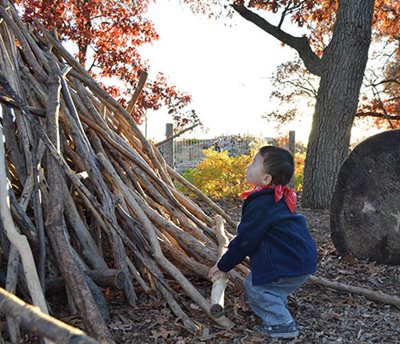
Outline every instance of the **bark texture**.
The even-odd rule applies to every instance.
[[[302,205],[306,208],[325,208],[329,207],[337,176],[340,167],[348,153],[351,130],[356,113],[360,89],[367,61],[371,37],[372,18],[374,9],[374,0],[339,0],[338,12],[331,41],[320,58],[313,52],[305,37],[294,37],[281,30],[279,26],[274,26],[263,18],[243,6],[232,6],[239,14],[282,42],[292,47],[298,52],[306,67],[310,72],[321,77],[310,136],[308,144],[304,175],[304,186],[302,196]]]
[[[359,144],[352,152],[342,166],[339,173],[336,188],[332,198],[330,213],[331,225],[331,235],[334,245],[341,255],[352,254],[357,258],[374,260],[380,263],[400,264],[400,243],[399,239],[400,221],[400,213],[398,205],[400,204],[400,155],[397,149],[392,149],[400,143],[400,130],[392,130],[371,137]]]

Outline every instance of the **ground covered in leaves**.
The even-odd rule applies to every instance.
[[[400,310],[392,306],[376,303],[362,296],[331,290],[319,285],[309,282],[289,298],[289,307],[298,324],[300,335],[295,340],[271,340],[253,330],[258,321],[252,313],[248,306],[244,289],[235,290],[228,285],[226,300],[226,314],[237,325],[229,332],[215,325],[188,297],[180,293],[177,285],[175,295],[188,314],[192,314],[202,328],[201,333],[194,334],[184,328],[182,322],[174,316],[161,296],[144,294],[137,285],[139,301],[135,308],[127,305],[121,293],[107,290],[106,296],[111,314],[109,325],[117,343],[172,343],[176,344],[201,343],[221,344],[228,343],[357,343],[400,343]],[[400,267],[382,265],[349,257],[339,257],[330,239],[328,211],[298,209],[306,216],[311,233],[317,243],[319,256],[319,266],[315,275],[334,281],[382,292],[400,297]],[[241,200],[226,200],[217,203],[238,222],[240,216]],[[192,282],[205,296],[209,296],[211,289],[211,283],[207,281],[200,281],[196,278]],[[60,319],[77,327],[83,327],[79,317],[66,317]],[[38,341],[27,334],[23,343],[34,343]],[[201,203],[202,208],[207,211],[207,207]]]
[[[136,308],[128,307],[117,297],[111,305],[112,317],[110,326],[118,343],[174,343],[178,344],[195,343],[318,343],[400,343],[400,311],[395,307],[373,302],[362,296],[331,290],[313,283],[308,283],[289,299],[289,307],[298,324],[300,335],[295,340],[270,340],[252,330],[258,322],[248,307],[244,290],[227,289],[226,305],[227,315],[237,324],[232,331],[223,330],[211,322],[190,300],[180,295],[180,300],[201,323],[203,327],[202,333],[196,335],[186,330],[179,319],[176,319],[167,306],[164,300],[154,295],[139,294],[139,302]],[[317,242],[319,255],[319,266],[316,275],[330,280],[383,292],[391,295],[400,296],[400,267],[381,265],[366,261],[359,261],[351,257],[342,258],[336,253],[329,234],[329,215],[327,211],[315,211],[299,209],[307,218],[311,233]],[[220,201],[221,206],[235,219],[239,220],[241,201]],[[203,291],[203,295],[210,295],[210,282],[197,282],[196,286]]]

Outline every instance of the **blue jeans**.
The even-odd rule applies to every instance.
[[[248,298],[249,303],[253,311],[268,326],[290,323],[293,319],[288,309],[288,303],[287,299],[288,295],[300,287],[306,282],[310,275],[280,278],[274,281],[261,285],[254,286],[252,282],[252,274],[250,271],[244,283]]]

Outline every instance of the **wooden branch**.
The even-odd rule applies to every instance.
[[[377,111],[375,112],[362,111],[356,113],[356,117],[372,117],[385,119],[389,119],[395,121],[396,121],[400,120],[400,115],[390,114],[385,115],[384,113],[381,113]]]
[[[45,234],[44,223],[43,210],[40,198],[41,198],[40,192],[39,179],[39,175],[41,167],[41,159],[43,158],[38,156],[37,151],[33,150],[31,155],[34,181],[33,195],[32,200],[38,235],[39,243],[39,259],[38,268],[39,278],[43,289],[45,289],[45,275],[46,253]]]
[[[283,31],[278,27],[274,26],[257,14],[251,11],[243,5],[231,5],[237,13],[247,20],[251,22],[257,26],[283,43],[295,49],[299,54],[309,72],[320,77],[321,73],[321,59],[313,52],[307,39],[305,36],[301,37],[296,37],[289,34]]]
[[[310,278],[311,282],[324,286],[331,289],[352,293],[363,296],[373,301],[388,304],[400,308],[400,298],[398,297],[389,295],[379,291],[375,291],[365,288],[348,285],[342,283],[330,281],[324,278],[312,275]]]
[[[31,306],[18,298],[14,295],[0,288],[0,311],[17,319],[20,324],[27,329],[53,341],[56,343],[66,343],[95,344],[99,342],[89,337],[82,331],[64,323],[42,312],[36,307]]]
[[[141,70],[140,72],[139,70],[139,79],[138,84],[131,99],[128,104],[127,108],[127,112],[132,115],[134,107],[145,84],[148,76],[148,73],[145,71]]]
[[[65,214],[69,223],[72,227],[80,243],[82,248],[82,254],[94,269],[99,270],[104,270],[109,269],[104,259],[101,255],[97,247],[95,242],[86,226],[81,218],[74,202],[66,187],[64,183],[64,193]]]
[[[198,331],[199,330],[199,326],[191,320],[179,305],[174,298],[172,294],[162,283],[158,282],[159,283],[156,282],[157,287],[158,287],[165,298],[172,311],[173,311],[175,315],[179,317],[182,321],[186,329],[188,329],[194,332]]]
[[[221,317],[224,313],[224,300],[225,290],[227,283],[227,274],[223,273],[219,273],[213,281],[212,289],[211,294],[211,303],[210,314],[215,318]],[[215,219],[216,225],[216,233],[219,245],[218,250],[218,259],[226,252],[229,242],[229,240],[225,233],[225,231],[222,217],[220,215],[216,215]]]
[[[103,287],[113,287],[118,289],[122,289],[124,279],[124,275],[121,271],[113,269],[106,270],[90,270],[84,271],[84,274],[91,278],[98,286]],[[64,290],[65,286],[65,281],[63,277],[58,277],[49,280],[46,284],[46,295],[51,295],[55,294]]]
[[[48,170],[52,172],[47,175],[49,190],[49,203],[52,207],[47,211],[46,224],[46,230],[54,252],[58,252],[56,256],[61,274],[65,280],[78,308],[85,326],[90,334],[98,338],[100,342],[109,343],[113,343],[112,337],[102,317],[85,280],[83,273],[77,267],[64,234],[63,223],[63,192],[64,192],[62,176],[60,167],[51,153],[48,157],[47,166]],[[55,76],[49,79],[49,95],[47,109],[47,129],[49,134],[49,138],[59,154],[60,145],[58,127],[58,120],[60,101],[61,82],[59,77]],[[53,67],[55,72],[57,72],[57,68]],[[52,65],[55,63],[50,61]]]
[[[154,144],[155,147],[159,147],[167,142],[168,142],[174,139],[175,138],[180,136],[186,132],[195,128],[196,127],[202,123],[198,122],[187,128],[186,128],[171,136],[170,136],[163,140]]]
[[[166,259],[162,252],[160,244],[157,238],[156,231],[153,225],[136,199],[132,192],[133,197],[129,197],[130,204],[141,221],[147,232],[152,248],[155,259],[180,285],[185,292],[202,308],[209,314],[210,305],[200,293],[174,265]],[[115,171],[107,159],[99,153],[98,158],[108,172],[116,177]],[[233,327],[234,325],[230,320],[224,317],[215,320],[222,326],[228,329]],[[120,186],[123,190],[124,186],[121,181]]]
[[[12,162],[16,169],[18,176],[23,184],[26,179],[26,167],[24,163],[24,157],[18,145],[17,139],[15,134],[13,118],[12,114],[10,109],[5,106],[2,106],[3,114],[2,118],[3,124],[3,130],[7,144],[9,154]]]
[[[225,219],[232,228],[236,228],[237,224],[236,222],[232,220],[230,216],[227,214],[216,204],[208,197],[205,195],[198,189],[175,171],[170,167],[167,167],[168,171],[172,177],[172,178],[176,180],[185,186],[208,205]]]
[[[31,220],[21,206],[19,205],[13,192],[11,189],[9,194],[11,203],[11,209],[13,217],[18,226],[27,237],[34,245],[38,245],[38,241],[37,232],[35,227]]]
[[[6,287],[6,291],[12,293],[10,294],[15,294],[17,285],[19,267],[20,261],[20,257],[18,251],[14,245],[10,245],[9,255],[8,259],[7,270],[6,282],[5,287]],[[21,338],[20,331],[17,321],[13,318],[8,316],[6,318],[8,331],[12,342],[19,342]]]
[[[10,241],[17,249],[21,256],[28,285],[29,290],[33,301],[44,313],[48,313],[46,302],[41,287],[32,253],[28,242],[25,236],[21,235],[15,226],[11,215],[8,191],[9,184],[6,175],[5,153],[3,140],[0,140],[0,211],[1,219],[6,230],[7,236]],[[3,131],[0,125],[0,137],[3,137]]]
[[[150,293],[151,291],[151,289],[144,280],[141,276],[139,272],[134,265],[132,261],[128,256],[127,258],[127,263],[129,268],[131,272],[132,277],[139,283],[145,293]]]
[[[22,46],[22,50],[26,57],[27,62],[31,65],[33,70],[35,74],[41,82],[45,82],[47,76],[42,66],[38,62],[30,47],[23,34],[18,27],[12,18],[8,14],[6,10],[3,6],[0,6],[0,15],[4,20],[9,28],[11,28],[14,34]]]
[[[71,75],[73,75],[79,80],[80,80],[91,89],[93,93],[97,95],[107,106],[115,111],[115,115],[118,115],[123,118],[129,123],[132,134],[136,136],[140,140],[143,145],[143,151],[147,153],[149,158],[153,161],[160,176],[165,182],[168,182],[169,177],[156,158],[154,152],[152,145],[147,141],[130,114],[97,83],[90,75],[71,55],[43,26],[42,24],[36,21],[48,40],[57,50],[61,52],[63,56],[68,63],[75,68],[77,72],[71,70]]]
[[[63,278],[55,280],[56,285],[66,287],[71,312],[79,313],[88,331],[102,341],[112,343],[93,298],[102,306],[104,316],[108,315],[107,304],[98,287],[92,283],[122,287],[128,303],[133,304],[137,301],[131,279],[135,278],[146,292],[153,290],[161,293],[174,313],[190,331],[198,331],[198,323],[183,311],[171,285],[171,278],[177,282],[184,293],[210,315],[210,304],[186,276],[205,278],[208,265],[217,259],[216,235],[212,229],[215,221],[198,206],[175,188],[172,177],[159,151],[144,138],[129,112],[103,90],[100,86],[62,46],[59,41],[44,29],[40,34],[31,29],[27,29],[8,0],[3,0],[0,16],[8,16],[0,31],[0,101],[15,109],[13,114],[2,120],[7,126],[7,162],[14,190],[13,215],[35,246],[35,262],[39,261],[37,230],[42,206],[46,219],[47,242],[41,234],[42,252],[50,253],[47,258],[43,254],[40,265],[46,264],[46,272],[59,272]],[[119,271],[117,280],[100,275],[86,278],[86,270],[107,270],[110,265]],[[241,282],[243,270],[230,272],[230,278],[234,286]],[[221,327],[230,328],[234,324],[225,317],[214,319]],[[15,285],[17,278],[22,291],[25,279],[21,274],[10,277],[10,284]],[[103,246],[112,249],[112,257],[107,256],[107,264],[101,250]],[[40,162],[45,151],[47,160],[33,174],[33,166]],[[141,91],[141,86],[136,88],[130,106],[131,110]],[[229,219],[220,208],[213,204],[214,210]],[[138,83],[144,84],[146,77],[142,74]],[[11,248],[4,247],[7,256]],[[51,244],[51,250],[42,243]],[[49,286],[56,290],[50,279]],[[38,114],[47,120],[41,121]]]

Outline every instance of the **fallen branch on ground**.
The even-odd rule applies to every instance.
[[[311,276],[310,281],[328,288],[336,290],[343,291],[363,296],[373,301],[388,304],[400,308],[400,298],[398,297],[389,295],[379,291],[375,291],[365,288],[353,286],[337,282],[330,281],[324,278],[315,276]]]

